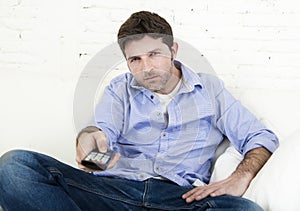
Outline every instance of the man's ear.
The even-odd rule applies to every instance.
[[[178,43],[177,42],[173,42],[173,46],[171,48],[172,53],[171,51],[172,54],[172,60],[174,60],[176,58],[178,49]]]

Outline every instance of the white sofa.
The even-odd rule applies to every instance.
[[[300,150],[300,145],[299,141],[300,133],[300,127],[296,124],[300,116],[298,110],[300,102],[296,100],[297,93],[284,94],[279,92],[256,90],[249,90],[241,95],[241,101],[253,112],[270,128],[280,137],[280,148],[274,153],[270,159],[254,179],[243,197],[253,200],[264,208],[264,210],[277,211],[295,211],[300,210],[300,169],[297,167],[300,161],[300,159],[297,155]],[[220,180],[230,175],[243,157],[231,146],[217,159],[212,176],[211,182]]]

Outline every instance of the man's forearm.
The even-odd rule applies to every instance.
[[[222,195],[226,194],[236,196],[242,196],[247,189],[251,181],[268,160],[271,154],[268,150],[263,147],[260,147],[247,152],[242,162],[238,166],[234,172],[227,178],[223,180],[211,183],[205,186],[199,186],[194,188],[181,196],[186,200],[186,202],[190,203],[195,200],[200,200],[208,196],[213,196],[213,197]]]
[[[272,153],[265,148],[263,147],[258,147],[260,148],[256,148],[247,152],[244,158],[238,166],[234,173],[232,173],[241,176],[247,176],[250,180],[249,182],[254,178],[259,171],[264,165],[270,157]]]
[[[85,128],[80,131],[77,136],[76,141],[76,147],[78,144],[78,142],[81,135],[85,133],[90,133],[95,132],[100,130],[100,129],[94,126],[89,126]]]

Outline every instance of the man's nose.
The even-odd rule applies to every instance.
[[[145,58],[142,58],[142,70],[145,71],[151,71],[153,67],[153,65],[151,59],[147,57],[143,57]]]

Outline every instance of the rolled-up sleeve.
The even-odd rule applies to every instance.
[[[229,139],[239,152],[245,155],[249,151],[255,148],[264,147],[273,153],[279,146],[279,142],[277,137],[274,133],[258,120],[259,119],[237,100],[223,87],[216,97],[216,104],[218,111],[217,127],[221,130],[224,135]]]

